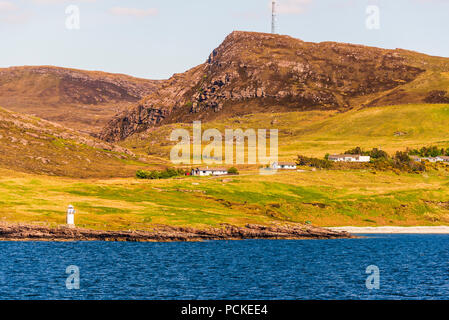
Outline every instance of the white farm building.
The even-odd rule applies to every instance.
[[[424,157],[414,156],[415,155],[409,157],[414,161],[418,162],[427,161],[432,163],[441,162],[449,162],[449,157],[447,156],[428,157]]]
[[[228,169],[224,168],[211,168],[205,167],[207,168],[197,168],[192,170],[192,176],[217,176],[228,175]]]
[[[338,162],[352,162],[363,163],[370,162],[371,158],[370,156],[354,155],[346,154],[342,154],[344,155],[332,155],[328,157],[329,161]]]
[[[292,162],[276,162],[271,165],[272,169],[281,170],[296,170],[297,168],[297,167],[296,163]]]
[[[440,156],[436,157],[437,161],[438,162],[449,162],[449,156]]]

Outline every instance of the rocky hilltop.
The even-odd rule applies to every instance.
[[[114,115],[139,101],[157,90],[160,82],[136,78],[125,75],[100,72],[78,70],[48,66],[32,66],[28,67],[13,67],[0,70],[0,106],[16,112],[26,113],[82,131],[94,134],[98,132]]]
[[[389,50],[357,45],[330,42],[316,43],[309,43],[288,36],[236,31],[229,35],[221,45],[213,51],[205,63],[163,82],[158,89],[143,99],[134,107],[119,114],[101,131],[100,138],[109,141],[118,141],[157,125],[169,123],[198,120],[210,120],[219,118],[258,112],[287,111],[296,111],[316,109],[336,109],[344,111],[359,105],[374,105],[422,102],[427,99],[440,100],[447,99],[445,92],[431,92],[431,81],[423,82],[422,77],[430,77],[434,80],[449,70],[449,59],[432,57],[404,50]],[[414,83],[413,90],[406,86]]]

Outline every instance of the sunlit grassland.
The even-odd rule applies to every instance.
[[[279,129],[279,158],[285,160],[294,160],[298,154],[323,158],[326,153],[339,153],[357,146],[365,148],[380,148],[391,153],[400,150],[431,145],[448,147],[449,143],[449,104],[411,104],[405,105],[367,108],[341,113],[334,111],[317,111],[263,114],[255,114],[232,118],[219,120],[202,124],[203,131],[212,128],[218,129],[224,136],[225,129]],[[154,128],[147,132],[133,137],[125,141],[123,145],[137,152],[148,153],[168,157],[171,149],[175,143],[169,140],[172,130],[176,128],[192,130],[192,124],[176,124]],[[206,141],[203,146],[207,145]]]
[[[397,175],[391,172],[349,171],[282,172],[271,176],[258,175],[256,171],[229,178],[198,178],[188,177],[168,180],[146,181],[133,179],[97,180],[81,180],[15,173],[4,169],[0,173],[0,216],[3,221],[13,222],[42,223],[52,225],[63,224],[65,220],[65,210],[69,203],[77,208],[77,225],[82,227],[111,230],[150,230],[158,225],[190,226],[200,228],[224,224],[243,225],[248,223],[267,224],[274,222],[308,222],[322,226],[335,226],[352,225],[361,226],[394,225],[408,226],[419,225],[441,225],[449,223],[449,196],[447,174],[445,170],[431,172],[423,175],[413,174]]]
[[[225,223],[239,225],[250,223],[267,224],[274,222],[309,222],[320,226],[441,225],[449,223],[449,173],[442,168],[422,174],[396,174],[392,172],[372,172],[368,170],[342,170],[294,172],[281,172],[271,176],[259,175],[257,170],[247,171],[240,167],[241,175],[236,177],[214,178],[200,178],[186,177],[166,180],[144,181],[132,178],[114,179],[84,179],[52,177],[28,174],[5,170],[0,171],[0,219],[13,222],[43,223],[55,225],[65,223],[65,209],[71,203],[77,208],[77,226],[96,229],[119,230],[149,230],[158,225],[191,226],[201,228]],[[279,130],[280,159],[293,160],[299,154],[322,157],[327,153],[338,153],[357,146],[365,148],[379,147],[391,153],[407,148],[434,145],[449,147],[449,105],[408,105],[354,110],[344,113],[333,111],[319,111],[247,115],[203,124],[203,130],[215,128],[224,133],[225,129],[270,129],[275,128]],[[166,158],[155,158],[168,166],[167,157],[173,144],[169,140],[171,130],[178,127],[191,129],[191,124],[161,126],[124,142],[137,153],[149,153]],[[121,159],[123,170],[129,165],[139,167],[139,163],[130,159]],[[61,149],[58,139],[50,146]],[[95,168],[104,171],[104,164]],[[73,168],[83,168],[76,164]]]

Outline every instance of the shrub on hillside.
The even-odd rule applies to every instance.
[[[348,154],[361,155],[368,155],[368,153],[364,151],[359,147],[358,147],[351,149],[344,152],[344,154]]]
[[[148,172],[143,170],[138,170],[136,173],[136,178],[141,179],[148,179]]]
[[[387,171],[388,170],[392,170],[396,172],[404,171],[409,172],[421,172],[426,170],[425,165],[414,161],[410,158],[409,154],[410,150],[408,150],[405,152],[400,151],[396,152],[394,156],[390,157],[386,152],[377,148],[373,148],[371,151],[366,151],[359,147],[357,147],[352,149],[345,152],[347,154],[356,154],[363,155],[371,157],[371,162],[370,166],[377,170]],[[421,151],[427,153],[435,152],[436,148],[422,148]]]
[[[239,173],[238,169],[234,167],[232,167],[228,170],[228,174],[234,175],[238,175]]]
[[[359,147],[355,147],[357,148],[354,148],[345,152],[345,154],[352,154],[365,156],[369,156],[373,159],[388,159],[389,157],[389,155],[384,151],[377,148],[373,148],[372,150],[368,151],[366,151]]]
[[[440,148],[435,146],[431,146],[429,147],[423,147],[419,149],[408,149],[407,151],[409,155],[414,155],[422,157],[430,157],[445,156],[449,156],[449,147],[448,149]]]
[[[378,148],[373,148],[369,153],[370,158],[375,160],[382,159],[388,159],[389,157],[388,153],[385,152],[385,151],[377,149]]]
[[[407,152],[404,152],[398,151],[393,158],[393,167],[402,171],[409,171],[418,172],[425,171],[426,167],[422,163],[418,162],[412,160]]]
[[[332,162],[326,159],[322,159],[306,157],[307,156],[298,155],[297,162],[296,160],[297,165],[302,166],[307,166],[316,168],[321,169],[328,169],[332,167]]]
[[[140,170],[136,172],[136,178],[141,179],[148,179],[152,180],[163,179],[168,179],[173,177],[185,175],[186,173],[185,171],[181,169],[167,168],[166,170],[160,171],[155,170],[151,171]]]
[[[411,159],[407,152],[405,152],[397,151],[394,157],[395,162],[399,164],[405,164],[410,162],[411,160]]]

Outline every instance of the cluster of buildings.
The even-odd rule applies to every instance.
[[[191,173],[192,176],[222,176],[227,175],[229,174],[228,169],[224,168],[213,168],[205,167],[203,168],[197,168],[192,170]]]
[[[349,154],[342,154],[340,155],[332,155],[328,157],[329,162],[330,161],[337,162],[346,162],[365,163],[370,162],[371,158],[370,156],[355,155]]]
[[[228,169],[224,168],[216,168],[202,167],[204,168],[199,167],[201,168],[196,168],[191,171],[191,175],[194,176],[220,176],[229,175],[229,173]],[[294,162],[274,162],[271,166],[272,169],[281,170],[296,170],[298,165]]]
[[[340,155],[332,155],[328,157],[329,161],[338,162],[346,162],[363,163],[370,162],[371,159],[370,156],[355,155],[347,154]],[[213,168],[205,167],[203,168],[196,168],[191,171],[191,176],[223,176],[229,174],[228,169],[224,168]],[[271,169],[280,170],[296,170],[298,165],[294,162],[275,162],[271,165]],[[449,157],[447,157],[447,158],[449,162]]]
[[[330,161],[337,162],[346,162],[365,163],[370,162],[371,158],[370,156],[354,155],[348,154],[344,154],[342,155],[333,155],[329,156],[328,160]],[[449,163],[449,156],[426,157],[413,156],[409,157],[413,160],[417,162],[428,161],[433,163],[440,162],[445,162]]]
[[[342,154],[340,155],[332,155],[328,157],[329,162],[330,161],[337,162],[344,162],[365,163],[370,162],[371,158],[370,156],[355,155],[349,154]],[[274,162],[271,167],[272,169],[283,170],[293,170],[297,169],[297,164],[294,162]]]
[[[338,155],[330,155],[328,158],[329,161],[338,162],[363,163],[367,163],[370,162],[371,158],[370,156],[366,156],[350,154],[342,154]],[[212,168],[207,167],[203,168],[197,168],[192,170],[191,175],[194,176],[223,176],[229,174],[228,169],[224,168]],[[449,163],[449,156],[425,157],[411,156],[411,159],[418,162],[427,161],[435,163],[438,162],[445,162]],[[271,166],[272,169],[279,170],[296,170],[298,165],[294,162],[274,162]]]
[[[297,164],[294,162],[274,162],[271,166],[272,169],[279,170],[293,170],[297,169]]]
[[[433,163],[440,162],[448,162],[449,164],[449,156],[443,156],[431,157],[427,157],[411,156],[410,158],[415,161],[417,162],[428,161]]]

